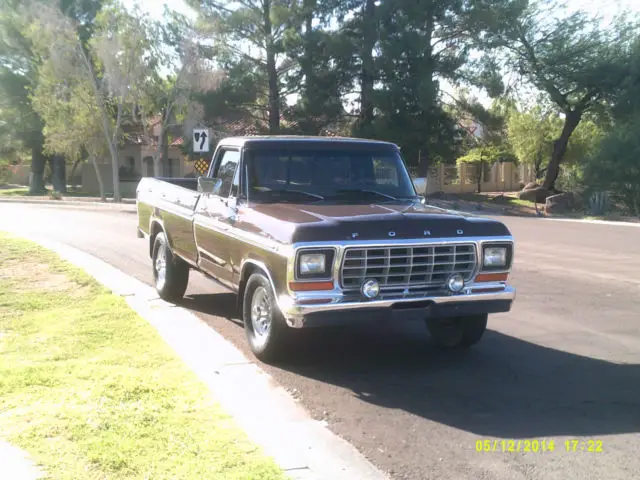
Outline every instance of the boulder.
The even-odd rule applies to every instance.
[[[549,191],[541,187],[537,187],[532,189],[527,190],[527,189],[518,192],[518,198],[524,200],[531,201],[537,203],[545,203],[547,197],[551,195]]]
[[[571,192],[565,192],[547,197],[545,205],[545,214],[558,214],[567,213],[575,209],[576,203],[574,196]]]

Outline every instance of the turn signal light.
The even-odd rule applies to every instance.
[[[334,286],[333,281],[326,281],[324,282],[290,282],[289,285],[290,290],[295,291],[320,291],[333,290]]]
[[[475,282],[495,282],[506,281],[508,277],[508,273],[486,273],[482,274],[478,274],[475,279]]]

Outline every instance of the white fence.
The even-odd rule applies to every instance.
[[[459,167],[441,164],[430,168],[426,179],[427,187],[425,193],[425,178],[413,177],[414,184],[419,194],[428,195],[440,192],[453,194],[458,193],[472,193],[477,192],[479,183],[481,192],[490,192],[515,191],[520,190],[521,184],[525,184],[535,179],[533,168],[527,165],[516,165],[510,162],[495,163],[493,166],[485,165],[481,173],[478,166],[464,164]]]

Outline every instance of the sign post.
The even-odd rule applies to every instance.
[[[209,134],[208,129],[193,129],[193,153],[209,153]]]

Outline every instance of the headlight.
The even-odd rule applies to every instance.
[[[296,277],[300,279],[327,279],[331,277],[333,261],[335,257],[335,249],[308,249],[299,252],[296,261]]]
[[[507,260],[508,256],[507,251],[507,247],[485,247],[484,251],[483,260],[483,267],[491,269],[492,268],[499,268],[507,266]]]
[[[299,266],[301,275],[314,275],[321,274],[325,273],[326,267],[326,258],[325,254],[317,254],[304,254],[300,255],[300,261]]]

